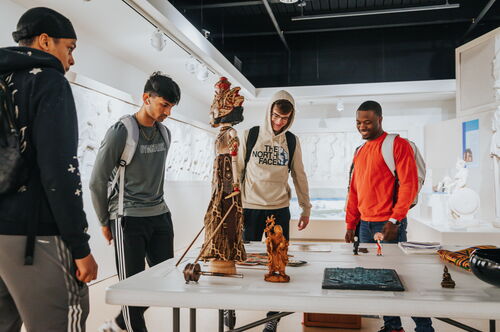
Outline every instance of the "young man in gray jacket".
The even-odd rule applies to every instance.
[[[99,150],[91,177],[90,184],[93,204],[102,227],[102,233],[108,242],[114,241],[117,268],[120,281],[145,270],[145,258],[150,267],[173,257],[173,227],[170,212],[165,202],[163,189],[166,158],[170,143],[170,132],[161,124],[171,113],[171,109],[180,101],[180,89],[172,79],[157,72],[147,80],[142,98],[143,104],[138,112],[131,117],[121,119],[108,130]],[[124,306],[118,316],[101,327],[100,331],[107,332],[126,331],[143,332],[147,331],[144,318],[145,307],[132,307]],[[136,148],[130,163],[125,166],[125,172],[120,172],[119,166],[124,164],[122,153],[129,142],[127,138],[132,134],[125,125],[127,118],[132,129],[139,129]],[[109,186],[118,171],[123,178]],[[124,181],[124,191],[120,193],[120,180]],[[124,195],[120,203],[120,194]],[[108,187],[112,187],[108,193]]]

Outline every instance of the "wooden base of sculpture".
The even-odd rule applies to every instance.
[[[218,273],[231,274],[235,274],[237,273],[236,268],[235,261],[227,261],[215,260],[211,260],[209,263],[209,271],[211,272]]]
[[[274,274],[266,274],[264,278],[265,281],[271,282],[282,283],[289,282],[290,280],[290,276],[286,275]]]

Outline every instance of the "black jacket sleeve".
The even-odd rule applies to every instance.
[[[39,73],[33,83],[33,94],[31,100],[35,113],[33,128],[33,142],[36,152],[42,186],[62,238],[71,250],[74,259],[83,258],[91,252],[88,244],[89,236],[86,232],[88,226],[83,208],[82,189],[77,157],[78,135],[78,126],[75,105],[70,85],[63,75],[55,70],[47,69]]]

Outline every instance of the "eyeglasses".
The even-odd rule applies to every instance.
[[[274,112],[272,112],[272,119],[276,120],[280,120],[289,121],[290,117],[291,116],[281,116],[278,114]]]

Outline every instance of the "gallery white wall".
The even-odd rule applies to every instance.
[[[492,123],[494,114],[500,107],[500,54],[500,28],[464,45],[456,50],[457,93],[456,118],[445,122],[429,125],[425,129],[425,140],[427,165],[432,171],[432,181],[434,186],[447,175],[453,177],[455,170],[455,163],[462,158],[462,123],[477,119],[479,123],[479,155],[473,157],[478,159],[478,166],[470,167],[467,186],[475,191],[480,195],[481,205],[477,218],[484,222],[493,222],[495,218],[495,190],[500,190],[500,184],[494,173],[493,160],[490,156],[492,135]]]

